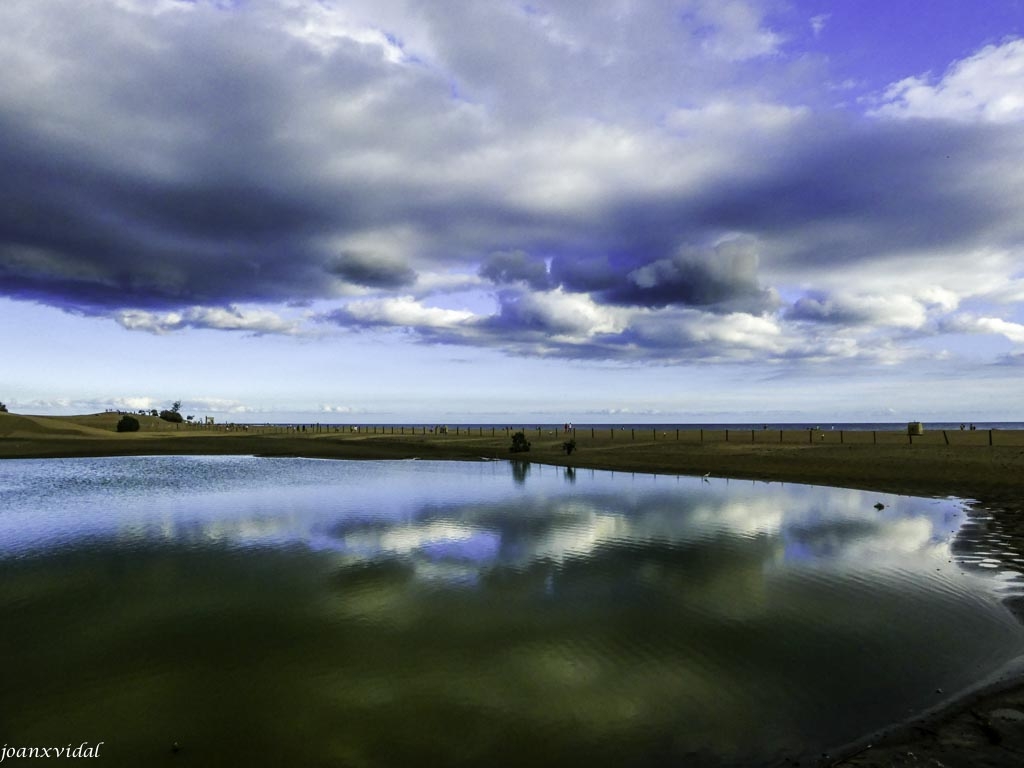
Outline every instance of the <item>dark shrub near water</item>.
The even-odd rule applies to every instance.
[[[531,443],[526,438],[526,434],[522,431],[512,434],[512,444],[510,448],[510,452],[529,452]]]
[[[183,423],[183,418],[179,412],[172,410],[164,410],[159,413],[159,418],[166,421],[174,423]]]

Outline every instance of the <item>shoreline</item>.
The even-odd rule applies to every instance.
[[[742,480],[812,484],[927,497],[960,497],[974,513],[989,513],[999,520],[1006,538],[1024,554],[1024,431],[1001,432],[995,446],[977,432],[958,445],[938,433],[911,441],[905,434],[886,433],[884,440],[871,441],[871,432],[843,440],[833,433],[811,442],[806,430],[776,431],[771,443],[748,431],[743,436],[749,442],[727,442],[712,434],[702,444],[689,435],[645,434],[641,440],[576,434],[576,452],[567,456],[562,447],[568,437],[555,430],[527,431],[532,444],[529,453],[511,454],[507,435],[372,434],[349,432],[295,433],[251,430],[211,431],[154,423],[136,433],[116,433],[108,414],[68,419],[0,414],[0,459],[159,455],[242,455],[360,460],[375,459],[411,459],[459,461],[511,459],[572,468],[649,474],[704,475]],[[870,768],[922,761],[922,765],[1016,765],[1024,761],[1024,655],[1018,661],[935,708],[861,739],[817,760],[818,765]],[[1023,601],[1006,600],[1007,608],[1024,622]]]
[[[155,429],[128,434],[88,427],[42,430],[4,429],[6,420],[0,413],[0,459],[89,457],[151,454],[172,455],[243,455],[349,459],[400,459],[477,460],[484,458],[509,458],[572,468],[674,475],[704,475],[770,482],[792,482],[925,496],[955,496],[998,507],[1024,509],[1024,430],[999,433],[997,445],[988,445],[983,434],[962,445],[946,445],[939,433],[907,442],[906,434],[888,433],[872,444],[870,432],[842,439],[826,432],[822,441],[808,443],[806,431],[783,432],[781,439],[751,441],[749,430],[743,437],[747,442],[726,442],[719,433],[702,443],[684,433],[679,439],[653,438],[650,434],[633,439],[576,436],[576,452],[567,456],[562,447],[567,437],[552,430],[527,435],[533,445],[528,453],[510,454],[510,440],[500,432],[495,435],[376,434],[331,432],[307,434],[263,432]]]

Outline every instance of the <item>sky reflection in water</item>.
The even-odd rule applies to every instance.
[[[146,457],[0,463],[0,555],[14,555],[111,539],[123,544],[164,541],[196,546],[216,542],[236,547],[270,547],[302,544],[353,560],[397,556],[464,563],[467,568],[524,567],[534,560],[564,561],[617,541],[693,542],[715,536],[768,536],[777,542],[779,560],[856,560],[861,566],[880,567],[913,553],[947,559],[949,538],[965,516],[960,501],[920,499],[843,489],[681,477],[660,477],[578,470],[579,483],[563,469],[530,464],[525,477],[526,491],[509,484],[509,463],[451,464],[428,462],[381,463],[239,457]]]

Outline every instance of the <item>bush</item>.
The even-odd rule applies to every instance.
[[[140,425],[139,421],[135,418],[125,414],[118,422],[116,426],[117,432],[132,432],[139,431]]]
[[[524,431],[520,431],[512,434],[512,445],[510,448],[510,452],[518,453],[519,452],[529,452],[531,443],[526,438]]]
[[[574,438],[573,438],[563,443],[563,450],[567,455],[571,455],[576,448],[576,442]]]
[[[4,403],[0,402],[0,412],[5,413],[9,412],[7,407]]]
[[[179,412],[172,410],[164,410],[159,413],[160,419],[173,423],[183,423],[183,418]]]

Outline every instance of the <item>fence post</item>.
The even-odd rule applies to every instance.
[[[751,431],[751,443],[753,444],[755,441],[755,431],[753,428]]]
[[[729,442],[729,431],[727,428],[725,431],[725,441],[728,442]]]
[[[635,440],[635,428],[631,428],[631,439]]]
[[[993,445],[993,430],[989,429],[988,443],[989,447]]]
[[[946,445],[949,445],[949,440],[946,429],[942,431],[942,432],[944,439]]]
[[[700,428],[700,443],[703,444],[704,440],[704,432],[703,428]]]

